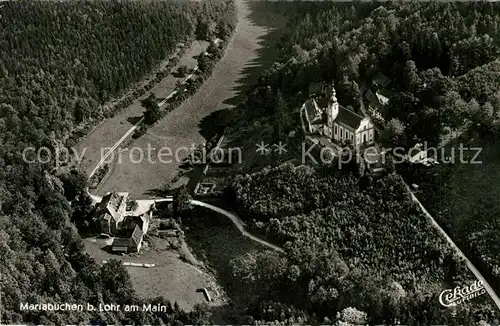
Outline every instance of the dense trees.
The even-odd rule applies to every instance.
[[[360,92],[368,88],[379,72],[383,73],[392,81],[387,90],[391,92],[389,109],[385,115],[386,120],[399,119],[405,127],[404,137],[409,146],[413,146],[416,140],[426,141],[430,144],[437,144],[444,133],[462,126],[465,119],[481,123],[491,123],[493,113],[499,113],[498,60],[494,62],[500,52],[500,38],[497,32],[500,26],[500,4],[484,2],[371,2],[335,3],[331,2],[290,4],[282,3],[268,8],[287,12],[290,18],[286,33],[280,42],[281,57],[261,78],[256,91],[250,93],[242,123],[250,126],[257,116],[272,115],[273,100],[267,101],[264,94],[268,85],[273,98],[281,91],[285,100],[290,101],[289,110],[295,114],[305,98],[308,84],[313,81],[334,79],[339,103],[358,109]]]
[[[158,62],[174,52],[179,42],[187,41],[193,37],[199,18],[225,30],[229,25],[229,32],[236,21],[232,4],[220,1],[187,2],[156,1],[152,2],[89,2],[85,3],[65,2],[61,3],[43,2],[9,2],[1,7],[2,19],[0,23],[0,55],[4,59],[0,65],[0,85],[4,91],[0,96],[0,102],[3,106],[2,119],[16,119],[10,115],[18,115],[19,119],[27,118],[23,126],[28,129],[30,134],[41,136],[40,130],[51,129],[57,138],[67,136],[77,124],[101,119],[107,113],[100,105],[122,93],[124,89],[150,71]]]
[[[446,231],[455,242],[487,279],[491,286],[498,292],[500,288],[500,229],[498,225],[500,213],[500,208],[498,182],[500,158],[498,135],[491,135],[489,140],[476,139],[473,143],[468,144],[471,135],[467,135],[460,142],[467,147],[476,149],[470,151],[466,150],[464,155],[454,154],[449,149],[446,155],[455,156],[455,162],[424,169],[413,166],[399,166],[398,169],[409,183],[417,183],[420,187],[419,198],[436,220]],[[471,153],[475,156],[477,148],[481,150],[478,160],[481,164],[459,162],[459,156],[471,159]],[[453,149],[458,151],[458,145]]]
[[[102,313],[85,311],[19,311],[20,303],[62,303],[91,304],[119,302],[142,305],[143,300],[137,298],[131,287],[130,279],[123,266],[115,262],[101,267],[83,252],[83,245],[73,222],[77,225],[89,224],[90,199],[84,192],[86,177],[70,167],[54,167],[54,152],[63,147],[73,132],[78,133],[84,124],[94,124],[107,114],[104,103],[114,97],[121,95],[124,90],[151,70],[155,64],[174,52],[178,43],[193,39],[199,18],[217,25],[216,35],[230,32],[235,20],[232,2],[216,1],[190,2],[163,1],[143,2],[20,2],[2,3],[0,10],[0,129],[0,266],[2,299],[1,320],[7,323],[56,325],[97,323],[106,324],[208,324],[206,309],[200,309],[187,314],[163,298],[151,299],[171,307],[167,313],[160,314],[142,313]],[[47,147],[38,161],[33,153],[42,147]],[[23,157],[23,150],[34,148],[27,156]]]
[[[265,223],[253,223],[271,239],[284,245],[286,253],[285,258],[273,252],[249,254],[233,260],[233,271],[237,280],[258,296],[255,302],[275,302],[295,309],[294,317],[303,316],[318,323],[324,320],[350,322],[367,318],[369,323],[404,324],[466,323],[483,318],[492,318],[496,315],[493,306],[483,298],[452,310],[440,306],[436,298],[444,287],[472,283],[473,277],[464,264],[435,230],[407,193],[399,175],[389,175],[360,191],[356,177],[342,171],[336,175],[320,173],[309,167],[285,165],[238,178],[231,187],[236,198],[235,209],[251,223],[253,218]],[[256,320],[271,320],[266,309],[257,305],[250,310]],[[292,317],[283,314],[275,319],[285,321]]]
[[[440,308],[435,299],[445,285],[470,282],[471,275],[430,227],[428,222],[406,196],[399,180],[393,175],[374,183],[363,176],[358,184],[355,175],[325,175],[304,167],[295,169],[287,166],[239,176],[226,193],[240,215],[257,230],[285,246],[287,253],[284,260],[258,255],[236,259],[234,269],[249,289],[256,289],[260,297],[255,302],[275,302],[262,307],[255,303],[248,313],[258,320],[276,317],[268,312],[293,312],[295,317],[341,322],[333,313],[351,307],[367,313],[369,323],[405,324],[469,323],[479,319],[492,320],[492,305],[479,301],[454,312]],[[307,96],[309,82],[334,79],[339,103],[357,108],[360,92],[372,86],[378,73],[386,75],[391,82],[386,88],[391,97],[384,113],[386,124],[380,138],[387,147],[402,146],[409,147],[420,141],[427,141],[429,146],[439,144],[444,134],[469,122],[481,130],[493,130],[500,108],[499,48],[500,6],[494,3],[480,2],[413,2],[371,3],[355,2],[347,4],[302,2],[293,4],[280,3],[280,9],[292,17],[280,45],[281,57],[261,78],[242,105],[233,130],[236,136],[249,138],[273,126],[279,96],[290,116],[299,116],[299,108]],[[465,207],[469,210],[467,198],[462,198],[463,206],[454,210],[440,208],[443,183],[454,184],[440,174],[433,180],[438,186],[426,197],[435,204],[444,225],[460,224],[452,233],[472,256],[480,256],[483,263],[487,261],[494,280],[498,275],[498,233],[491,209],[496,205],[481,199],[481,207],[470,216],[463,217]],[[294,322],[292,317],[284,313],[277,320]],[[285,291],[277,295],[274,286]]]

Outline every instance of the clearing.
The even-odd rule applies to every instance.
[[[104,153],[107,152],[106,147],[111,147],[141,118],[143,114],[144,109],[141,104],[141,101],[149,96],[152,92],[159,98],[164,98],[174,90],[177,82],[184,78],[177,78],[170,74],[157,84],[148,92],[134,101],[131,105],[121,111],[113,117],[103,121],[97,126],[87,135],[79,141],[75,148],[78,153],[84,153],[83,168],[88,175],[93,169]],[[179,66],[185,65],[190,69],[196,67],[197,61],[194,57],[200,54],[200,52],[208,47],[208,42],[200,41],[194,41],[186,51],[172,71],[175,73]],[[159,65],[164,66],[165,62]],[[103,153],[101,155],[101,149],[103,149]]]
[[[188,311],[192,310],[195,304],[206,302],[203,293],[195,292],[199,288],[207,288],[212,296],[213,301],[209,306],[219,306],[225,303],[225,296],[223,292],[216,283],[214,277],[203,271],[199,268],[182,260],[181,260],[179,252],[162,248],[160,247],[166,240],[154,238],[148,242],[154,241],[155,249],[146,250],[138,256],[132,254],[123,256],[109,253],[102,249],[107,246],[106,240],[91,238],[87,238],[83,240],[85,245],[85,251],[100,264],[104,261],[112,259],[128,262],[143,263],[154,263],[155,267],[150,268],[136,267],[125,267],[130,275],[135,290],[139,296],[146,297],[153,297],[162,296],[173,302],[175,301],[179,304],[180,308]]]
[[[266,15],[264,2],[236,0],[239,20],[235,32],[226,50],[226,54],[216,66],[211,77],[207,79],[197,92],[155,125],[148,129],[148,133],[130,143],[129,148],[136,148],[133,153],[124,155],[121,163],[115,162],[111,164],[108,177],[104,179],[98,190],[98,194],[104,194],[113,190],[129,191],[132,198],[156,197],[156,192],[163,184],[171,182],[179,173],[183,158],[187,157],[187,151],[182,148],[190,148],[194,144],[199,144],[205,141],[206,132],[199,129],[203,119],[218,110],[229,108],[240,102],[245,95],[246,87],[252,83],[262,71],[273,63],[277,55],[276,43],[280,35],[278,27],[283,25],[284,19],[276,16]],[[174,154],[179,150],[178,159],[171,155],[172,162],[166,163],[160,163],[157,156],[159,149],[167,147]],[[141,163],[136,163],[140,157],[140,150],[146,155],[148,146],[153,149],[151,153],[154,160],[143,159]],[[177,184],[187,183],[189,179],[189,174],[180,178]]]
[[[201,207],[195,207],[190,214],[190,218],[183,220],[185,234],[187,243],[198,260],[203,261],[207,267],[212,270],[219,284],[221,284],[232,302],[236,305],[240,305],[244,306],[247,302],[249,293],[245,293],[238,286],[233,277],[230,263],[232,259],[236,258],[247,253],[269,249],[243,236],[231,221],[224,216],[220,214]],[[218,311],[223,317],[225,311],[222,306]]]

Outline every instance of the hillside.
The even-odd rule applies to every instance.
[[[334,168],[319,170],[305,166],[282,165],[250,175],[238,177],[228,191],[229,198],[233,200],[234,209],[257,231],[285,247],[286,255],[281,258],[270,252],[243,255],[233,261],[233,273],[245,289],[253,289],[256,298],[246,312],[257,320],[274,320],[278,310],[292,309],[285,319],[290,322],[297,322],[298,318],[306,318],[307,323],[335,321],[337,312],[350,307],[366,313],[369,324],[394,324],[398,321],[404,324],[467,324],[481,319],[492,320],[499,313],[485,295],[451,309],[441,306],[437,299],[443,289],[472,283],[475,279],[461,260],[456,257],[452,249],[431,225],[421,210],[412,200],[399,176],[389,175],[365,187],[354,175]]]
[[[195,2],[162,1],[156,2],[3,2],[0,9],[0,89],[0,255],[2,263],[0,267],[0,289],[2,296],[1,320],[5,323],[58,325],[99,323],[120,324],[150,323],[155,324],[205,324],[209,320],[202,308],[189,313],[181,311],[177,305],[169,302],[165,298],[139,299],[132,289],[130,278],[123,266],[115,262],[99,266],[83,252],[83,245],[74,225],[70,221],[72,217],[88,214],[90,208],[86,200],[78,201],[84,189],[86,178],[76,170],[56,175],[54,170],[55,148],[59,148],[77,127],[94,124],[113,112],[105,112],[103,105],[112,98],[120,95],[133,83],[151,71],[153,67],[175,50],[179,42],[199,38],[206,38],[212,33],[231,33],[235,17],[227,21],[224,13],[231,12],[232,3],[223,1]],[[96,306],[100,303],[135,304],[141,305],[150,302],[164,305],[167,311],[159,314],[137,312],[59,311],[36,310],[32,311],[20,311],[21,304],[65,303],[85,305],[89,303]],[[40,147],[47,147],[38,158],[34,155]]]

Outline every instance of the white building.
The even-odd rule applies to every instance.
[[[374,126],[369,117],[364,117],[342,106],[337,102],[336,93],[333,85],[327,90],[324,84],[312,84],[309,89],[310,98],[304,104],[301,110],[302,117],[306,133],[317,134],[323,135],[341,144],[349,141],[354,147],[358,147],[362,144],[371,144],[374,140]]]
[[[426,151],[422,148],[422,144],[419,143],[414,146],[408,150],[408,154],[406,154],[406,159],[411,163],[423,163],[427,161],[427,151]]]

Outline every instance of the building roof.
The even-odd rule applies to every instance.
[[[363,117],[348,109],[344,107],[339,105],[339,112],[335,121],[343,123],[350,127],[354,129],[358,129],[360,125],[362,120],[364,119]]]
[[[384,88],[381,88],[377,90],[377,94],[378,93],[383,96],[389,99],[391,98],[393,94],[388,90]]]
[[[105,210],[108,205],[108,203],[112,201],[114,196],[118,194],[115,193],[110,193],[104,196],[99,204],[99,209]]]
[[[380,104],[384,105],[388,104],[389,100],[387,97],[378,92],[375,93],[375,94],[379,103],[382,103]]]
[[[138,245],[141,243],[143,235],[143,233],[141,229],[138,225],[136,225],[130,239],[131,240],[133,244]]]
[[[415,161],[419,159],[417,158],[422,155],[422,156],[426,157],[427,155],[427,151],[424,149],[422,144],[421,143],[417,143],[417,144],[408,150],[407,156],[411,161]]]
[[[102,214],[104,214],[100,216],[108,219],[108,215],[112,216],[115,221],[117,222],[121,221],[123,217],[118,211],[120,206],[128,197],[128,193],[121,193],[111,192],[103,197],[98,207],[98,211]]]
[[[143,230],[145,231],[144,229],[144,225],[146,225],[147,226],[150,220],[151,214],[149,211],[144,213],[139,216],[135,216],[131,215],[127,216],[123,222],[122,228],[125,229],[133,229],[137,226]]]
[[[307,118],[311,124],[319,124],[324,123],[324,118],[321,110],[317,103],[314,99],[311,99],[306,102],[305,110],[306,112]]]

